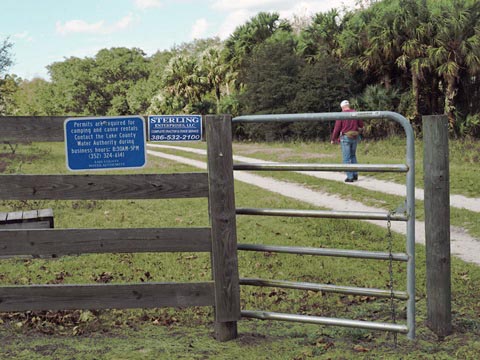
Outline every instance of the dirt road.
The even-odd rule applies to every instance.
[[[388,211],[385,209],[381,209],[367,206],[357,201],[343,199],[333,194],[310,190],[301,185],[253,174],[243,171],[235,171],[235,179],[287,197],[320,207],[338,211],[367,211],[365,212]],[[464,229],[451,226],[451,248],[452,254],[466,261],[480,265],[480,240],[474,238],[467,233]],[[195,160],[180,156],[163,153],[159,151],[147,150],[148,154],[156,157],[160,157],[206,170],[206,162]],[[417,220],[415,228],[416,236],[416,243],[425,244],[425,237],[424,222]],[[149,145],[149,148],[158,149],[162,147],[167,148],[172,148],[204,155],[204,150],[179,147],[175,147],[162,145]],[[392,230],[405,235],[406,229],[406,223],[392,222]],[[379,226],[386,227],[386,221],[367,221]],[[237,157],[236,161],[245,161]]]
[[[377,179],[363,175],[359,181],[348,185],[351,186],[355,186],[383,193],[405,197],[406,193],[406,188],[404,185]],[[457,208],[461,208],[476,212],[480,212],[480,198],[472,198],[461,195],[451,194],[450,199],[450,205]],[[343,182],[345,178],[344,173],[328,172],[298,171],[296,172],[298,173],[322,179]],[[200,155],[206,155],[206,151],[207,150],[166,145],[154,144],[149,144],[149,148],[164,149],[170,149],[193,153]],[[235,161],[253,163],[264,163],[267,161],[248,157],[234,155],[233,157]],[[415,199],[423,201],[424,199],[424,193],[423,189],[417,188],[415,190]]]

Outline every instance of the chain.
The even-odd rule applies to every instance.
[[[392,252],[393,248],[393,238],[391,230],[391,217],[396,211],[389,211],[387,218],[387,237],[388,241],[389,263],[389,281],[390,297],[390,301],[391,319],[394,324],[396,323],[396,311],[394,299],[394,293],[393,264],[393,256]],[[394,342],[394,346],[396,349],[398,340],[397,337],[397,332],[393,332]]]

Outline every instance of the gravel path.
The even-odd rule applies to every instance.
[[[234,176],[236,180],[257,186],[263,189],[316,206],[339,211],[365,211],[372,212],[379,211],[379,209],[367,206],[357,201],[343,199],[335,195],[308,189],[298,184],[282,181],[267,177],[260,176],[243,171],[235,171]],[[452,226],[451,229],[451,251],[453,255],[457,256],[463,260],[480,265],[480,240],[474,238],[467,234],[464,229]],[[183,157],[150,150],[147,151],[149,155],[166,159],[196,167],[203,170],[207,169],[206,163],[204,162]],[[416,242],[425,245],[425,239],[424,222],[417,220],[415,228],[416,236]],[[392,222],[392,231],[404,234],[406,233],[406,224],[402,222]],[[386,228],[386,221],[381,221],[367,220],[367,222]]]

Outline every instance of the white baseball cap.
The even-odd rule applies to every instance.
[[[347,100],[343,100],[340,104],[341,107],[345,106],[350,105],[349,101]]]

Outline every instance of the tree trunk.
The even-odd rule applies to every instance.
[[[429,99],[429,113],[432,114],[439,114],[439,102],[440,92],[438,87],[438,83],[437,79],[433,78],[432,77]]]
[[[445,95],[445,106],[444,110],[448,117],[450,128],[453,128],[455,124],[455,98],[457,90],[455,85],[456,85],[455,77],[451,76],[446,79],[447,81],[447,87]]]
[[[219,112],[220,103],[221,97],[221,90],[220,85],[219,85],[215,87],[216,105],[216,109],[217,115]]]
[[[390,90],[391,88],[391,81],[390,74],[386,73],[385,73],[383,77],[384,87],[385,85],[386,90]]]
[[[414,116],[416,120],[419,114],[419,79],[417,74],[413,71],[412,72],[412,90],[414,101]]]

